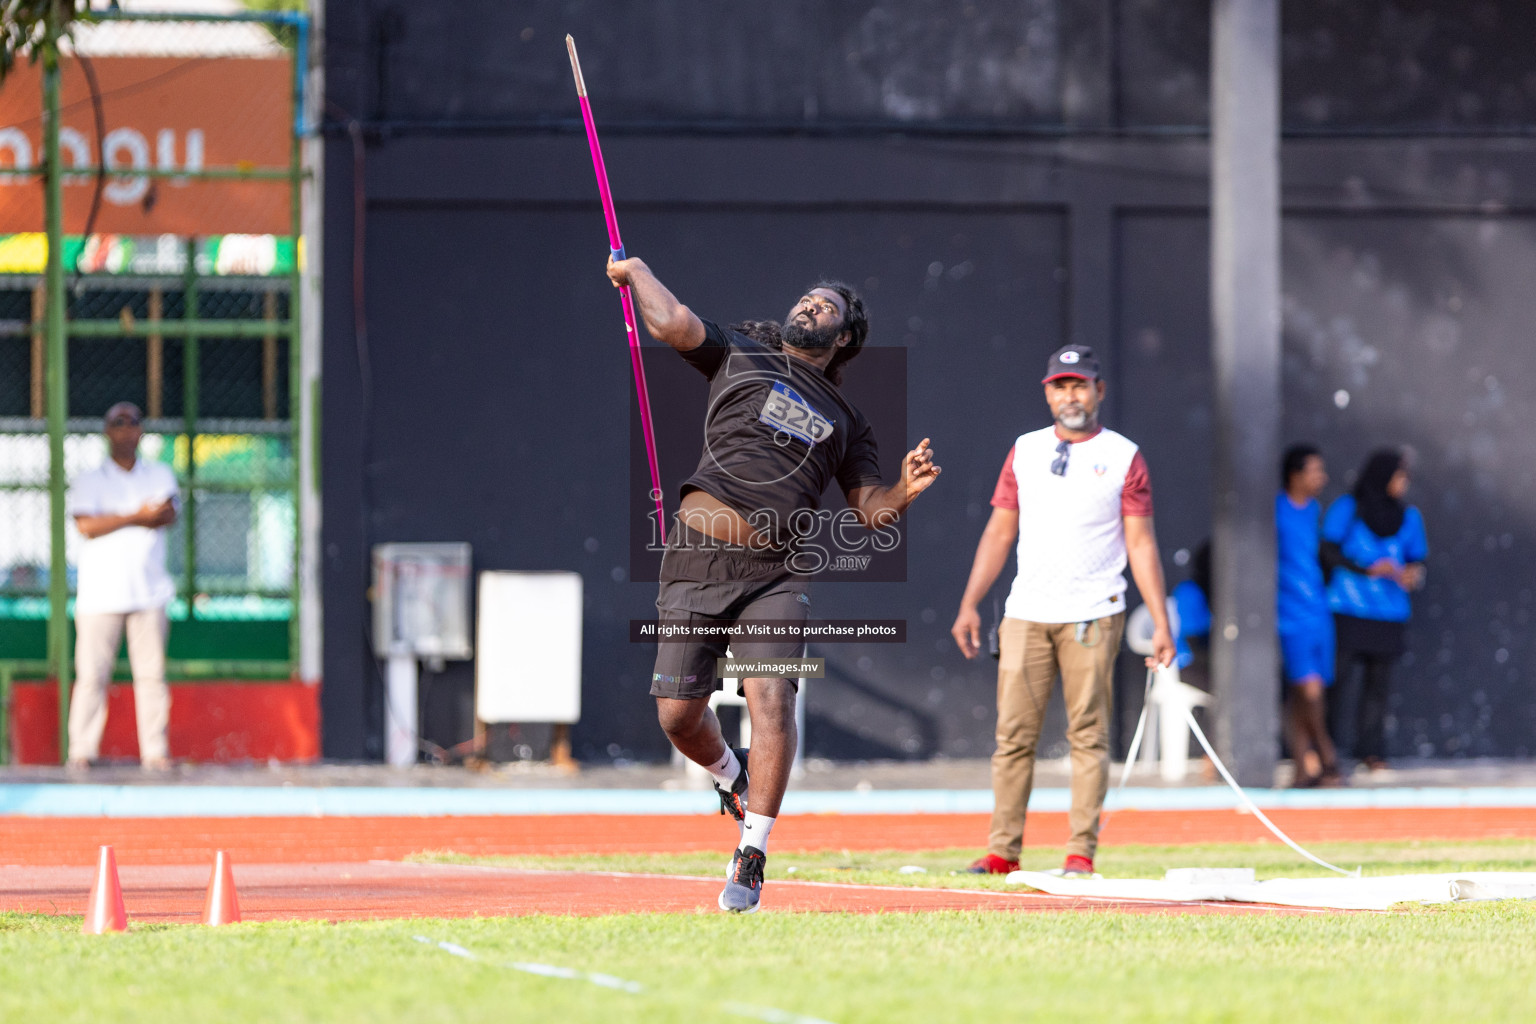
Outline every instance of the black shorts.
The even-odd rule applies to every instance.
[[[664,556],[657,605],[659,623],[728,626],[744,619],[804,623],[809,613],[809,579],[787,569],[783,553],[760,552],[711,540],[679,524]],[[659,641],[650,694],[654,696],[689,700],[706,698],[722,685],[716,674],[716,660],[726,656],[727,645],[733,657],[747,659],[783,659],[804,657],[804,640],[738,638],[732,639]]]

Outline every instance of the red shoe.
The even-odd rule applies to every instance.
[[[1019,869],[1019,862],[1015,860],[1007,860],[997,855],[988,853],[971,864],[967,869],[967,873],[980,874],[1007,874]]]
[[[1062,870],[1062,877],[1077,878],[1091,878],[1094,873],[1093,861],[1089,858],[1078,855],[1068,855],[1065,860]]]

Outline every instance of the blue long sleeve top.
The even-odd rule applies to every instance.
[[[1355,565],[1367,568],[1382,558],[1389,558],[1400,566],[1423,561],[1428,555],[1427,539],[1423,519],[1417,507],[1407,507],[1401,528],[1391,537],[1378,537],[1356,514],[1356,503],[1351,495],[1344,495],[1331,504],[1323,523],[1322,538],[1340,545],[1346,558]],[[1365,576],[1341,566],[1334,573],[1328,587],[1329,606],[1334,613],[1375,620],[1406,622],[1410,616],[1409,594],[1392,579]]]

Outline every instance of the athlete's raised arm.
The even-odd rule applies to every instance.
[[[616,260],[610,255],[606,272],[615,287],[629,285],[645,325],[653,337],[680,352],[695,350],[705,339],[705,330],[701,320],[660,282],[640,258]]]

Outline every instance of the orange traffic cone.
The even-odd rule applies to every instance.
[[[86,934],[98,934],[127,931],[128,923],[113,847],[104,844],[100,849],[98,869],[90,894],[82,932]]]
[[[231,864],[225,851],[219,850],[216,854],[215,864],[208,888],[203,915],[203,924],[208,925],[221,925],[240,922],[241,918]]]

